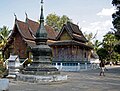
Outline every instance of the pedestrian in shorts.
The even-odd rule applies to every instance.
[[[104,72],[105,74],[105,62],[103,61],[101,61],[99,66],[100,66],[101,71],[100,72],[100,77],[101,75],[105,76]]]

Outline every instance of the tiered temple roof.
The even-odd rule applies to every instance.
[[[78,25],[76,25],[70,22],[66,22],[68,23],[64,24],[62,29],[59,33],[56,38],[56,42],[55,42],[49,45],[52,46],[59,46],[63,45],[63,46],[68,45],[72,45],[75,46],[73,45],[77,46],[81,46],[81,48],[92,49],[92,47],[87,45],[86,46],[86,42],[88,42],[86,38],[85,38],[83,34],[79,28]],[[71,39],[60,40],[60,38],[64,32],[65,30],[71,38]]]
[[[59,33],[54,30],[54,29],[47,25],[45,25],[45,26],[47,33],[48,41],[52,42],[51,41],[53,42],[48,44],[50,44],[50,46],[59,45],[79,45],[86,48],[91,48],[89,49],[93,48],[87,45],[86,44],[87,40],[84,36],[80,29],[79,29],[78,25],[76,25],[70,22],[67,22],[67,24],[64,24],[61,31]],[[26,16],[26,21],[24,22],[17,19],[15,19],[15,22],[13,30],[11,34],[8,39],[8,42],[6,47],[7,47],[11,44],[14,39],[15,35],[19,32],[22,38],[28,46],[32,47],[36,45],[35,42],[35,35],[37,30],[39,26],[39,23],[30,19],[27,17]],[[69,35],[70,36],[72,40],[60,40],[60,38],[64,30],[66,30]]]
[[[27,45],[31,47],[35,46],[35,34],[39,26],[39,23],[27,18],[25,22],[15,19],[15,22],[13,30],[11,34],[8,39],[8,45],[7,46],[12,43],[12,42],[14,39],[14,38],[18,32],[19,32],[22,38],[25,42],[25,43],[29,44]],[[54,29],[47,25],[45,25],[46,31],[47,31],[47,35],[49,40],[53,40],[54,41],[57,35],[57,32],[54,31]]]
[[[66,22],[68,23],[66,25],[65,23],[62,29],[58,35],[57,38],[58,41],[60,37],[64,30],[65,29],[69,34],[73,40],[76,40],[80,42],[85,42],[83,43],[87,42],[87,40],[84,36],[80,29],[79,29],[78,25],[76,25],[70,22]]]

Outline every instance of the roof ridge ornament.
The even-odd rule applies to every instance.
[[[17,20],[17,17],[15,13],[14,14],[15,20]]]
[[[26,21],[25,19],[26,23],[28,23],[28,16],[26,12],[25,11]]]
[[[27,19],[28,17],[28,16],[26,12],[25,13]]]

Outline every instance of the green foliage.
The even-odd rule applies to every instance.
[[[116,8],[116,12],[114,14],[113,12],[112,19],[113,17],[113,22],[112,22],[115,29],[116,29],[115,34],[120,40],[120,0],[113,0],[112,2],[113,6],[117,7]]]
[[[97,50],[97,54],[98,54],[100,60],[105,60],[106,59],[108,55],[108,51],[104,48],[101,48]]]
[[[113,62],[118,61],[120,61],[119,58],[120,60],[120,54],[116,52],[113,52],[111,58]]]
[[[1,41],[0,39],[0,45],[4,45],[7,41],[7,40],[9,33],[10,32],[6,26],[3,26],[3,29],[2,27],[0,33],[0,37]]]
[[[60,31],[63,25],[64,24],[68,22],[66,21],[70,21],[71,23],[71,19],[70,19],[65,15],[64,15],[61,17],[53,13],[49,14],[46,18],[46,24],[52,27],[57,31]]]
[[[94,50],[97,51],[102,44],[99,40],[95,40],[93,46],[94,46]]]
[[[90,33],[88,34],[84,32],[84,35],[87,40],[88,40],[87,45],[92,46],[93,46],[92,39],[93,41],[93,33]]]
[[[0,71],[3,72],[4,72],[5,69],[3,65],[0,64]]]
[[[4,36],[2,37],[8,37],[9,33],[9,30],[7,26],[3,26],[3,28],[1,28],[0,34]]]
[[[6,44],[7,43],[7,39],[10,31],[9,32],[8,27],[4,26],[2,26],[4,27],[0,29],[0,50],[2,50]],[[3,60],[2,55],[0,52],[0,60]]]
[[[120,55],[120,44],[116,44],[114,47],[115,52],[119,53]]]
[[[93,33],[88,33],[90,34],[84,33],[85,38],[88,40],[87,45],[92,46],[93,46],[95,53],[97,51],[102,44],[100,41],[95,39],[97,34],[97,32],[94,36]]]
[[[114,27],[116,31],[115,32],[116,40],[117,38],[118,42],[114,47],[115,52],[119,53],[120,55],[120,0],[112,0],[113,7],[114,5],[116,8],[116,12],[112,14],[114,15],[112,15],[113,21],[112,22]]]
[[[120,4],[120,0],[113,0],[112,3],[114,6],[118,6],[116,5]]]
[[[116,53],[115,50],[115,46],[117,45],[118,41],[113,33],[109,32],[110,33],[107,33],[104,37],[102,44],[103,50],[102,48],[102,52],[101,49],[97,51],[98,54],[100,58],[108,61],[117,61],[120,55],[120,54]],[[105,51],[105,55],[104,53]],[[103,52],[103,56],[102,54]]]
[[[5,67],[4,67],[2,62],[0,60],[0,77],[2,77],[4,72],[5,72]]]
[[[114,51],[114,47],[115,45],[118,41],[115,36],[114,34],[110,33],[109,33],[105,35],[103,41],[103,46],[107,51],[111,53],[112,52]]]

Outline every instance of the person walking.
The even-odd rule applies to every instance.
[[[99,66],[100,66],[101,71],[100,72],[100,77],[103,73],[103,76],[105,76],[105,72],[104,74],[105,70],[105,62],[103,61],[101,61]]]
[[[112,62],[110,60],[110,66],[112,66]]]

